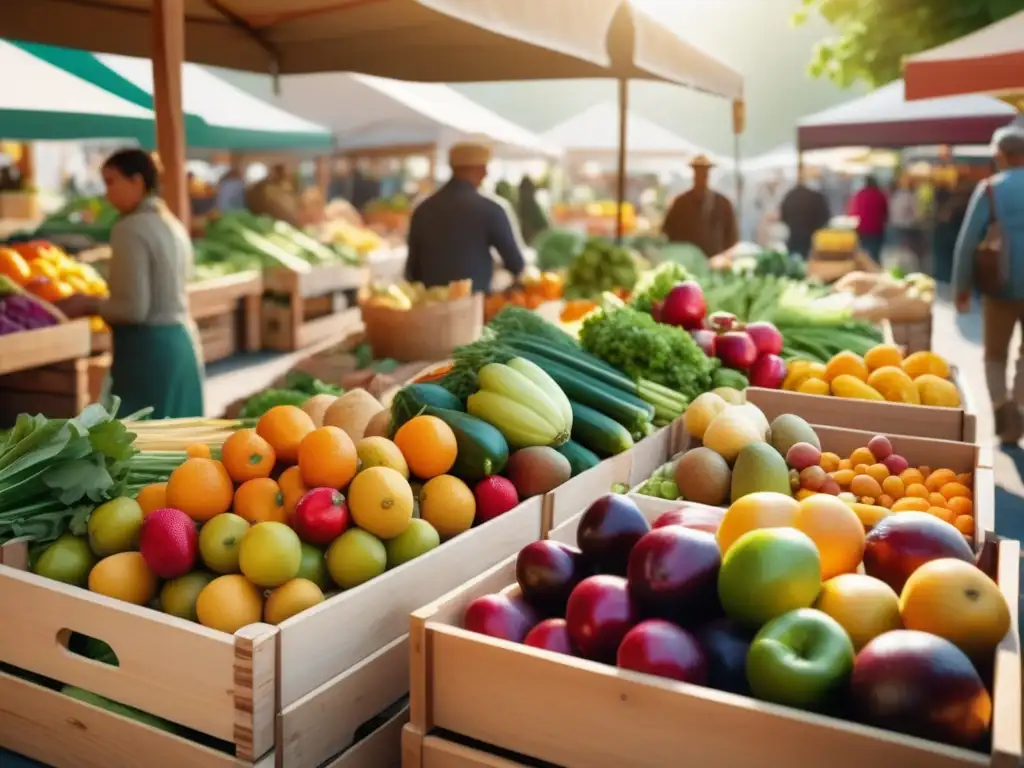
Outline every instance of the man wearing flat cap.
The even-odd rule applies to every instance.
[[[705,155],[699,155],[691,161],[694,179],[693,188],[677,197],[670,206],[661,229],[670,242],[691,243],[697,246],[710,258],[729,249],[738,242],[738,230],[732,203],[723,195],[711,189],[708,183],[710,170],[713,164]]]
[[[454,281],[471,279],[474,292],[490,293],[494,266],[491,253],[493,248],[505,266],[517,280],[526,265],[507,213],[498,203],[481,193],[479,188],[487,174],[491,151],[485,146],[473,143],[460,143],[451,147],[449,154],[452,177],[447,183],[417,206],[411,218],[408,237],[408,257],[405,276],[408,281],[424,283],[427,287],[446,285]]]

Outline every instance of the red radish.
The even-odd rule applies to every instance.
[[[759,355],[781,355],[783,344],[783,338],[781,333],[771,322],[754,322],[746,325],[743,330],[752,338]]]
[[[174,579],[189,573],[195,565],[198,549],[198,535],[195,522],[184,512],[173,508],[163,508],[154,511],[143,520],[139,535],[139,549],[146,564],[154,574],[163,579]]]
[[[733,330],[737,326],[739,321],[735,315],[727,312],[719,311],[711,314],[707,319],[706,326],[717,333],[723,333]]]
[[[291,519],[291,526],[303,541],[314,546],[327,546],[337,538],[348,528],[350,517],[344,495],[336,489],[324,487],[309,490],[298,502]]]
[[[729,331],[719,335],[716,340],[716,355],[726,367],[741,370],[747,370],[754,364],[757,358],[757,350],[751,338],[745,333],[741,331]]]
[[[689,330],[701,328],[706,312],[706,301],[700,285],[694,281],[685,281],[674,286],[665,298],[662,309],[662,322]]]
[[[761,355],[750,369],[749,376],[750,385],[763,388],[776,389],[780,388],[786,376],[787,368],[785,361],[777,355],[769,353]]]
[[[713,331],[706,329],[697,329],[690,332],[697,344],[707,357],[715,357],[716,347],[716,335]]]
[[[514,484],[507,478],[495,475],[483,479],[474,487],[474,495],[476,503],[476,516],[473,525],[479,525],[495,518],[516,507],[519,503],[519,497]]]
[[[663,315],[664,301],[660,300],[652,302],[651,314],[654,320],[659,323],[663,322]]]

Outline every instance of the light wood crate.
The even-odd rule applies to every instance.
[[[261,348],[261,317],[263,282],[261,274],[255,270],[191,284],[188,289],[190,314],[198,326],[205,364],[229,357],[240,351],[255,352]]]
[[[307,272],[296,272],[282,268],[265,271],[263,277],[264,296],[261,310],[262,324],[262,346],[266,349],[285,352],[300,350],[322,341],[336,337],[340,339],[360,323],[358,309],[354,307],[355,292],[369,280],[369,268],[340,264],[313,267]]]
[[[403,768],[536,765],[536,761],[567,768],[658,768],[682,764],[701,766],[829,766],[833,768],[877,768],[990,766],[994,768],[1016,768],[1021,758],[1021,665],[1018,630],[1019,542],[991,538],[984,543],[995,577],[1012,611],[1011,628],[995,653],[993,693],[994,706],[991,754],[984,754],[698,686],[648,676],[467,631],[460,626],[467,605],[480,595],[515,592],[515,556],[411,616],[413,655],[410,724],[403,735]],[[488,762],[486,750],[468,754],[448,744],[426,743],[433,732],[447,733],[530,757],[529,761]]]
[[[460,743],[452,738],[450,734],[440,733],[423,734],[409,723],[402,730],[402,768],[538,768],[538,761],[520,762],[520,756],[513,756],[505,750],[501,755],[486,748],[486,745]]]
[[[51,364],[88,356],[91,350],[91,337],[88,319],[80,319],[44,328],[7,334],[0,336],[0,374],[4,374],[32,369]]]
[[[232,635],[39,577],[25,570],[28,565],[27,542],[15,540],[0,548],[0,615],[5,619],[0,638],[0,663],[83,688],[233,745],[233,756],[119,717],[10,675],[0,676],[1,702],[16,702],[9,718],[0,718],[0,744],[60,768],[84,765],[150,768],[242,768],[246,767],[317,768],[350,746],[359,727],[409,693],[408,617],[411,611],[472,578],[540,537],[543,499],[536,497],[494,520],[450,540],[438,548],[355,589],[343,592],[275,627],[257,623]],[[67,652],[64,639],[71,630],[105,641],[115,650],[121,665],[115,668]]]
[[[84,357],[12,373],[0,376],[0,426],[13,423],[20,413],[36,414],[40,413],[50,418],[69,418],[77,416],[90,403],[98,402],[101,396],[103,384],[110,369],[111,355],[107,353]]]

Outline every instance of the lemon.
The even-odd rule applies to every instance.
[[[155,596],[157,589],[157,578],[147,565],[139,552],[122,552],[102,559],[91,570],[88,580],[88,586],[91,591],[137,605],[145,605]]]
[[[249,523],[239,515],[225,513],[216,516],[204,524],[199,533],[199,546],[201,558],[206,567],[218,574],[230,574],[239,572],[239,544],[249,529]]]
[[[394,538],[406,530],[413,515],[414,497],[408,480],[397,471],[389,467],[377,466],[359,472],[351,482],[348,489],[348,506],[353,519],[357,525],[380,539]]]
[[[144,515],[142,508],[133,498],[121,497],[102,504],[93,511],[88,521],[87,528],[90,547],[99,558],[106,556],[137,549],[139,533]]]
[[[167,582],[161,590],[159,598],[161,610],[168,614],[192,621],[197,621],[196,605],[199,595],[205,586],[214,580],[214,575],[203,571],[196,571]]]
[[[33,567],[34,572],[43,577],[84,588],[88,582],[88,576],[96,560],[87,542],[70,534],[65,534],[52,543],[41,555]]]
[[[362,438],[356,445],[357,454],[363,470],[379,466],[387,467],[396,471],[405,478],[409,478],[409,468],[405,459],[397,445],[389,439],[377,436]]]
[[[239,574],[219,576],[205,586],[199,594],[196,604],[196,611],[199,623],[207,627],[229,633],[233,633],[244,627],[261,621],[263,609],[263,598],[261,590]]]
[[[242,540],[239,549],[239,567],[247,579],[259,587],[272,588],[279,586],[296,577],[301,565],[302,553],[300,540],[294,530],[281,522],[264,522],[251,527]]]
[[[352,527],[335,540],[328,549],[326,556],[327,568],[333,581],[344,589],[355,587],[383,573],[387,565],[387,552],[383,543],[369,532]]]
[[[323,601],[324,597],[323,593],[317,585],[307,579],[295,578],[272,591],[266,600],[264,608],[264,621],[270,624],[277,625],[297,614]]]

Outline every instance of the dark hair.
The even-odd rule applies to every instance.
[[[124,149],[116,152],[106,160],[103,167],[115,169],[124,176],[129,179],[135,176],[141,176],[146,193],[153,192],[157,186],[159,173],[157,165],[150,153],[140,149]]]
[[[864,179],[864,183],[865,187],[878,187],[878,182],[875,176],[868,174]]]

